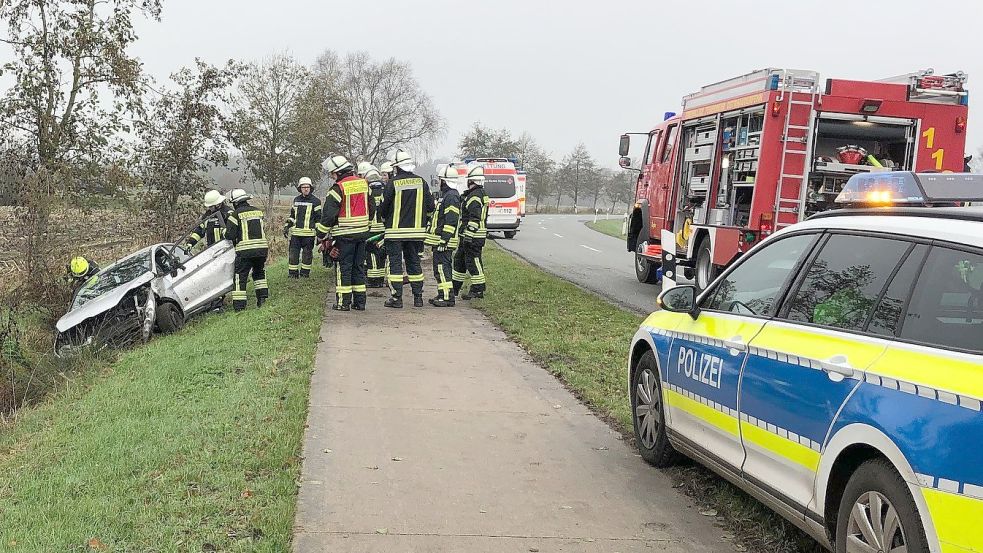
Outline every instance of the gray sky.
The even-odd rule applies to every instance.
[[[976,151],[983,143],[983,4],[978,0],[762,0],[610,0],[606,1],[478,0],[370,0],[358,2],[279,0],[164,0],[163,23],[141,23],[136,51],[151,74],[161,78],[198,57],[217,64],[229,58],[258,59],[274,51],[286,51],[308,64],[323,50],[367,50],[374,58],[396,57],[411,62],[422,87],[432,96],[446,120],[448,133],[435,154],[451,154],[461,133],[475,121],[531,134],[552,154],[562,156],[582,141],[604,165],[615,166],[618,136],[625,131],[644,131],[660,120],[665,111],[677,111],[681,97],[707,84],[766,66],[817,70],[825,77],[877,79],[933,66],[937,72],[967,71],[971,96],[967,150]]]

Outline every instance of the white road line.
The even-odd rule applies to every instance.
[[[564,236],[556,233],[552,233],[555,234],[553,235],[559,238],[564,238]]]
[[[600,250],[581,244],[581,248],[582,247],[595,252],[600,252]]]

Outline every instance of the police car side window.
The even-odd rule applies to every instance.
[[[778,298],[800,260],[810,249],[817,236],[816,234],[803,234],[789,237],[774,241],[744,260],[732,271],[719,281],[716,288],[707,296],[710,300],[702,307],[709,310],[723,311],[752,316],[767,316],[771,314]]]
[[[902,324],[901,337],[912,341],[957,349],[973,351],[983,351],[983,255],[976,253],[941,247],[933,247],[926,261],[913,294]]]
[[[830,237],[810,265],[800,285],[790,294],[785,317],[789,320],[851,330],[862,330],[885,286],[911,245],[909,242],[885,238],[838,234]]]
[[[867,331],[875,335],[890,336],[896,336],[901,324],[901,316],[923,264],[929,246],[920,244],[912,248],[888,286],[871,316]]]

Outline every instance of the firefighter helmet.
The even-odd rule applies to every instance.
[[[89,264],[88,260],[84,257],[80,256],[76,256],[71,259],[70,264],[70,269],[71,273],[75,276],[83,276],[89,269]]]
[[[307,177],[302,177],[299,181],[297,185],[297,190],[300,191],[300,188],[305,185],[309,186],[313,192],[313,184],[311,178]]]
[[[230,199],[233,204],[235,204],[253,199],[251,198],[253,197],[240,188],[232,190],[230,194]]]
[[[322,165],[323,169],[329,173],[335,174],[345,170],[352,168],[352,164],[342,155],[334,155],[325,160]]]
[[[371,163],[366,161],[358,162],[356,173],[360,176],[365,177],[369,172],[373,170],[377,171],[376,167]]]
[[[391,162],[386,161],[381,164],[379,169],[380,173],[385,174],[391,174],[393,171],[393,166]]]
[[[484,174],[483,167],[479,165],[474,167],[470,169],[467,176],[467,180],[469,184],[475,184],[480,186],[484,184],[485,177]]]
[[[455,179],[459,177],[458,170],[454,167],[450,165],[447,165],[438,172],[438,178],[445,180]]]
[[[370,184],[377,183],[381,184],[382,178],[381,174],[375,167],[371,167],[362,177],[367,180]]]
[[[205,193],[203,200],[204,206],[209,208],[217,206],[221,204],[227,200],[218,190],[210,190]]]
[[[403,168],[413,165],[413,160],[411,156],[405,150],[399,149],[393,154],[392,164],[394,167]]]

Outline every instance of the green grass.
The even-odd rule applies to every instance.
[[[627,363],[628,347],[643,318],[608,303],[601,298],[512,256],[494,245],[485,249],[485,265],[488,281],[488,294],[475,304],[528,352],[539,363],[561,379],[598,414],[628,437],[633,433],[627,386]],[[748,551],[789,552],[823,552],[816,542],[751,497],[699,465],[685,462],[666,471],[678,486],[706,509],[715,509],[720,520]]]
[[[0,431],[0,551],[288,551],[291,538],[309,383],[327,285],[320,271],[311,281],[286,282],[283,262],[269,268],[272,298],[265,308],[200,317],[176,335],[155,338],[148,345],[125,353],[100,373],[66,386],[35,408],[22,410],[15,423]]]
[[[602,219],[595,222],[591,220],[585,224],[591,229],[616,238],[625,239],[626,235],[622,234],[623,220],[619,218],[620,219]]]

